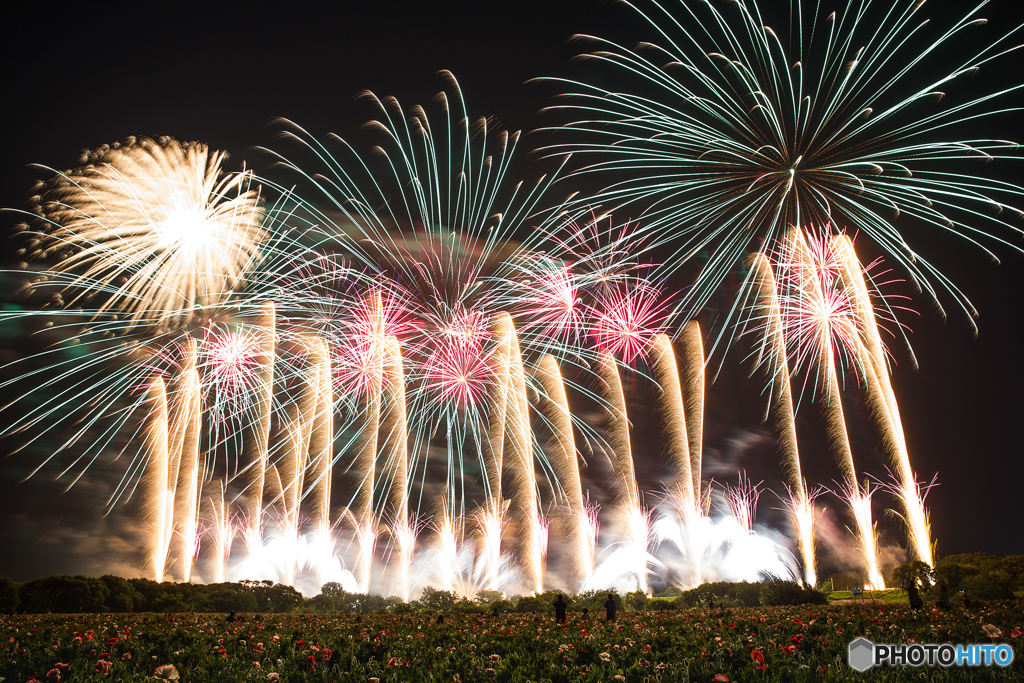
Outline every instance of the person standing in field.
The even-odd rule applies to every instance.
[[[617,608],[613,593],[608,593],[608,600],[604,604],[606,611],[606,620],[609,622],[614,622]]]
[[[567,604],[564,600],[563,596],[559,594],[557,599],[553,604],[555,609],[556,621],[559,623],[566,623],[566,610]]]

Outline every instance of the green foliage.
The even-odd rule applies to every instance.
[[[436,590],[429,586],[424,589],[420,599],[416,601],[416,605],[422,609],[447,613],[452,611],[459,599],[453,592],[444,590]]]
[[[922,590],[927,590],[933,585],[935,578],[935,572],[928,564],[918,560],[897,567],[893,570],[892,577],[892,583],[896,586],[904,588],[911,582],[915,582]]]
[[[952,592],[964,590],[971,598],[987,600],[1013,597],[1016,590],[1024,589],[1024,556],[1009,556],[1001,558],[985,553],[972,553],[948,556],[936,563],[936,574]]]
[[[6,577],[0,577],[0,614],[15,614],[18,603],[18,584],[12,580]]]
[[[549,612],[553,612],[554,609],[551,603],[538,597],[528,596],[519,599],[514,606],[514,611],[518,613],[531,613],[535,612],[541,614]]]
[[[109,593],[104,582],[99,579],[82,576],[55,575],[26,582],[18,588],[18,597],[21,611],[28,613],[65,613],[102,612]]]
[[[108,592],[103,611],[114,612],[132,612],[144,602],[144,598],[129,581],[121,577],[110,575],[105,575],[99,578],[104,584]]]
[[[749,607],[761,604],[760,600],[761,584],[745,582],[717,582],[704,584],[692,589],[682,592],[676,600],[676,604],[681,608],[709,607],[721,605],[728,608],[741,607]]]
[[[822,593],[814,589],[802,587],[795,582],[776,579],[760,583],[760,600],[762,605],[769,606],[794,605],[821,605],[828,603],[827,597]]]

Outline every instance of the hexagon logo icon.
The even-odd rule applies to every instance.
[[[848,663],[850,667],[859,672],[864,672],[873,666],[874,662],[874,645],[864,637],[860,637],[849,643],[848,650]]]

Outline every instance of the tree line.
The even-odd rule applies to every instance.
[[[211,584],[173,583],[106,575],[99,577],[55,575],[18,583],[0,576],[0,613],[202,612],[275,613],[289,612],[390,613],[435,612],[480,613],[501,612],[548,613],[560,592],[552,590],[539,595],[508,598],[496,591],[480,591],[472,600],[448,591],[426,588],[418,600],[407,603],[397,597],[345,592],[339,583],[326,583],[318,596],[306,598],[293,587],[268,581],[245,581]],[[1011,599],[1024,596],[1024,555],[998,557],[984,552],[946,556],[931,569],[922,563],[909,563],[894,570],[892,585],[898,589],[907,577],[915,577],[925,591],[941,582],[954,594],[964,591],[974,600]],[[700,607],[752,607],[760,605],[825,604],[828,591],[820,592],[788,581],[774,580],[755,583],[708,583],[687,591],[671,588],[652,597],[639,591],[613,596],[621,611],[686,609]],[[603,613],[609,591],[590,591],[567,597],[570,612]]]

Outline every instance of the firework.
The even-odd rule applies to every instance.
[[[150,385],[149,396],[152,406],[147,432],[147,440],[146,449],[148,454],[146,503],[149,507],[149,528],[150,548],[155,580],[162,583],[173,527],[173,493],[169,488],[168,455],[168,438],[169,434],[166,393],[163,379],[157,376]]]
[[[865,370],[865,384],[873,399],[871,403],[875,408],[890,448],[898,482],[897,495],[903,505],[904,511],[903,517],[908,527],[910,541],[918,558],[933,566],[930,532],[927,513],[910,462],[897,402],[891,384],[874,308],[871,304],[862,269],[847,235],[838,235],[832,238],[833,248],[839,256],[844,284],[851,293],[853,311],[861,325],[863,342],[862,351],[865,357],[861,365]]]
[[[1024,188],[986,175],[981,162],[1015,157],[1013,141],[977,138],[978,124],[1008,110],[1000,103],[1023,86],[1018,84],[973,94],[965,81],[979,69],[993,68],[1018,47],[1006,47],[1015,27],[975,52],[961,43],[974,28],[985,23],[979,13],[986,3],[974,5],[951,28],[931,33],[920,16],[924,2],[901,0],[891,9],[856,0],[831,13],[827,6],[791,0],[788,26],[770,26],[756,1],[687,3],[666,1],[629,4],[658,37],[634,50],[599,38],[581,36],[598,46],[587,59],[622,76],[623,91],[571,80],[549,79],[568,89],[565,103],[552,107],[577,119],[561,127],[567,141],[547,148],[552,154],[571,152],[592,162],[577,172],[616,178],[588,203],[639,205],[644,212],[644,229],[658,236],[651,245],[671,244],[676,250],[668,261],[674,269],[699,255],[700,275],[678,310],[699,311],[753,245],[772,244],[793,225],[838,223],[871,239],[893,258],[934,301],[944,289],[959,308],[974,316],[973,306],[940,271],[904,239],[898,217],[906,216],[938,233],[950,233],[987,250],[983,244],[1011,244],[1021,230],[1009,221]],[[957,54],[952,70],[939,56]],[[942,99],[952,89],[959,97]]]
[[[213,152],[202,143],[182,143],[170,138],[138,138],[96,150],[84,156],[82,168],[59,174],[41,192],[39,210],[47,226],[39,241],[40,257],[57,257],[53,273],[70,275],[66,290],[69,303],[93,297],[102,298],[98,313],[110,310],[127,314],[131,320],[167,323],[191,314],[192,309],[217,304],[234,289],[259,259],[263,235],[259,192],[250,173],[224,173],[225,152]]]
[[[252,418],[247,420],[242,438],[242,455],[246,485],[246,517],[249,527],[246,532],[246,540],[251,544],[260,545],[262,536],[261,525],[266,470],[268,465],[268,447],[273,390],[276,322],[274,304],[267,304],[262,309],[255,327],[259,336],[259,354],[254,361],[258,367]]]
[[[757,285],[757,299],[755,305],[759,311],[761,340],[757,353],[757,365],[766,367],[769,378],[767,384],[770,390],[769,412],[774,414],[780,449],[783,453],[783,467],[788,477],[787,486],[791,496],[788,502],[797,534],[798,546],[803,566],[805,583],[812,587],[816,585],[816,571],[813,538],[813,505],[802,475],[796,430],[786,339],[774,275],[767,257],[759,253],[749,259]]]
[[[568,520],[566,524],[568,545],[573,549],[574,570],[571,579],[585,585],[594,569],[594,554],[590,518],[584,500],[577,454],[572,428],[572,419],[564,386],[557,362],[551,355],[543,355],[535,376],[543,388],[545,398],[539,406],[552,428],[552,449],[556,456],[548,458],[566,500]]]

